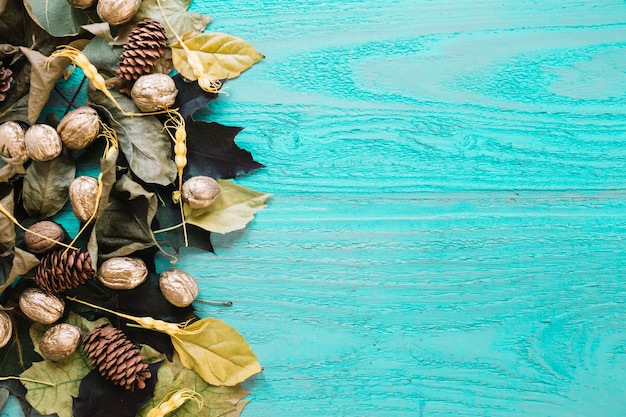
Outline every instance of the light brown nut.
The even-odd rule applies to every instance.
[[[85,9],[90,7],[95,4],[96,0],[68,0],[68,2],[72,7],[80,9]]]
[[[220,192],[220,187],[218,182],[213,178],[205,176],[196,176],[189,179],[183,183],[181,193],[182,200],[193,209],[205,208],[211,205],[217,198]]]
[[[39,348],[42,355],[45,359],[53,361],[60,361],[70,356],[76,349],[80,341],[81,336],[80,331],[77,327],[67,323],[61,323],[48,329],[43,335],[39,343]]]
[[[56,130],[51,126],[44,124],[35,124],[28,129],[25,134],[25,146],[27,155],[35,161],[49,161],[59,156],[62,150],[62,142]]]
[[[135,103],[140,110],[144,112],[149,112],[161,110],[168,108],[174,104],[178,91],[172,78],[165,74],[148,74],[140,77],[135,83],[131,91],[131,95]]]
[[[168,302],[178,307],[185,307],[191,304],[196,298],[199,292],[199,288],[197,283],[193,277],[184,271],[177,269],[170,269],[160,274],[159,285],[162,293]]]
[[[131,20],[138,10],[141,4],[141,0],[99,0],[96,9],[98,16],[104,21],[115,26],[125,23]]]
[[[25,137],[25,131],[19,123],[13,121],[9,121],[0,125],[0,150],[4,158],[10,159],[14,159],[19,163],[25,163],[29,158],[26,152]]]
[[[19,298],[19,306],[21,310],[27,317],[36,322],[44,324],[51,324],[60,319],[63,315],[65,304],[62,299],[54,295],[45,292],[37,288],[26,288],[21,294]]]
[[[31,253],[38,254],[42,254],[48,252],[57,247],[57,243],[46,239],[40,236],[44,236],[59,242],[65,238],[65,233],[62,227],[58,224],[52,221],[45,220],[36,223],[29,227],[24,236],[24,242],[26,247]]]
[[[9,315],[4,311],[0,309],[0,348],[5,346],[9,342],[12,337],[13,333],[13,328],[12,321]]]
[[[63,143],[68,149],[75,150],[83,149],[92,143],[98,135],[100,130],[100,120],[96,111],[92,107],[84,106],[76,109],[66,114],[57,127],[57,131],[59,134]]]
[[[148,273],[146,265],[140,258],[128,257],[114,257],[103,262],[97,270],[97,278],[107,287],[116,290],[126,290],[134,288],[141,284],[146,280]]]
[[[98,180],[95,178],[87,176],[81,176],[74,179],[70,184],[68,192],[71,206],[76,217],[82,222],[87,222],[95,212],[97,204]]]

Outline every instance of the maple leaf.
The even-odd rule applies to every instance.
[[[167,416],[174,417],[194,417],[198,416],[209,417],[239,417],[248,401],[242,399],[250,393],[239,385],[229,386],[214,386],[207,383],[195,372],[182,366],[179,356],[175,355],[173,361],[164,363],[159,370],[158,376],[159,381],[154,392],[154,399],[139,413],[139,417],[146,417],[148,412],[173,391],[183,388],[191,388],[202,397],[202,407],[192,401],[188,401]]]
[[[32,407],[42,414],[49,414],[56,413],[61,417],[71,417],[71,407],[74,396],[78,395],[80,382],[87,375],[91,368],[90,362],[82,350],[78,349],[69,357],[61,361],[52,361],[46,360],[33,363],[31,367],[21,373],[21,377],[50,383],[52,386],[26,381],[22,382],[27,390],[26,399]],[[102,319],[92,323],[75,313],[70,313],[66,322],[78,327],[83,335],[97,325],[106,321]],[[48,326],[33,324],[30,328],[30,337],[37,352],[39,343]]]
[[[264,167],[264,165],[254,160],[251,153],[238,147],[235,143],[235,137],[243,128],[225,126],[215,122],[189,121],[186,123],[187,141],[187,156],[188,162],[186,172],[191,176],[205,175],[214,178],[231,178],[248,173],[256,169]]]
[[[200,109],[210,102],[218,97],[218,93],[213,93],[207,92],[200,87],[197,81],[192,81],[184,79],[180,74],[176,74],[172,78],[178,91],[175,102],[172,107],[174,108],[178,108],[178,112],[182,115],[184,119],[187,119]]]

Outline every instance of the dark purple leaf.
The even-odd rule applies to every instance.
[[[146,382],[146,387],[142,389],[136,389],[133,391],[127,390],[110,382],[103,377],[95,370],[90,371],[83,379],[80,384],[78,397],[74,399],[72,409],[74,417],[134,417],[140,409],[146,406],[153,397],[155,388],[157,381],[157,372],[162,362],[158,362],[148,366],[152,376],[144,382]]]
[[[217,179],[222,178],[233,178],[265,166],[255,160],[249,152],[238,147],[235,143],[235,137],[243,128],[226,126],[213,122],[209,123],[205,122],[188,120],[186,125],[187,139],[187,156],[188,162],[186,171],[189,176],[196,176],[200,175],[209,176]]]
[[[179,74],[172,77],[178,90],[178,93],[173,107],[178,109],[179,113],[186,119],[189,119],[195,112],[203,107],[211,101],[218,97],[218,93],[209,93],[200,88],[197,81],[187,81]]]

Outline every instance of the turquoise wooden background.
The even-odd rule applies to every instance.
[[[268,58],[227,85],[229,94],[203,111],[203,119],[245,127],[237,142],[268,167],[238,181],[243,185],[274,194],[268,205],[246,231],[215,238],[217,256],[188,251],[179,264],[201,281],[201,298],[234,300],[231,309],[199,305],[201,315],[217,316],[240,330],[257,352],[265,371],[244,385],[251,391],[245,417],[292,416],[626,416],[626,255],[626,3],[621,0],[464,1],[442,0],[347,1],[295,0],[196,0],[191,8],[216,18],[208,29],[237,35],[253,43]]]

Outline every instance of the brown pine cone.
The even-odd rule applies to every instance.
[[[92,277],[94,273],[91,264],[91,260],[88,252],[84,252],[80,250],[70,250],[65,253],[65,249],[61,249],[45,254],[42,259],[35,272],[34,279],[37,286],[41,289],[51,293],[56,294],[68,289],[74,288],[82,284]]]
[[[131,82],[136,80],[142,75],[149,74],[151,70],[162,54],[167,44],[167,36],[164,27],[156,20],[147,19],[137,23],[131,32],[127,42],[123,47],[123,51],[119,63],[119,67],[117,73],[118,78]]]
[[[13,78],[11,69],[7,68],[0,64],[0,104],[6,99],[6,96],[12,85]]]
[[[106,379],[128,390],[134,391],[135,387],[142,389],[146,387],[145,380],[152,376],[147,364],[143,362],[144,358],[137,347],[128,339],[122,331],[105,323],[93,328],[83,339],[84,351],[91,360],[95,369]]]

